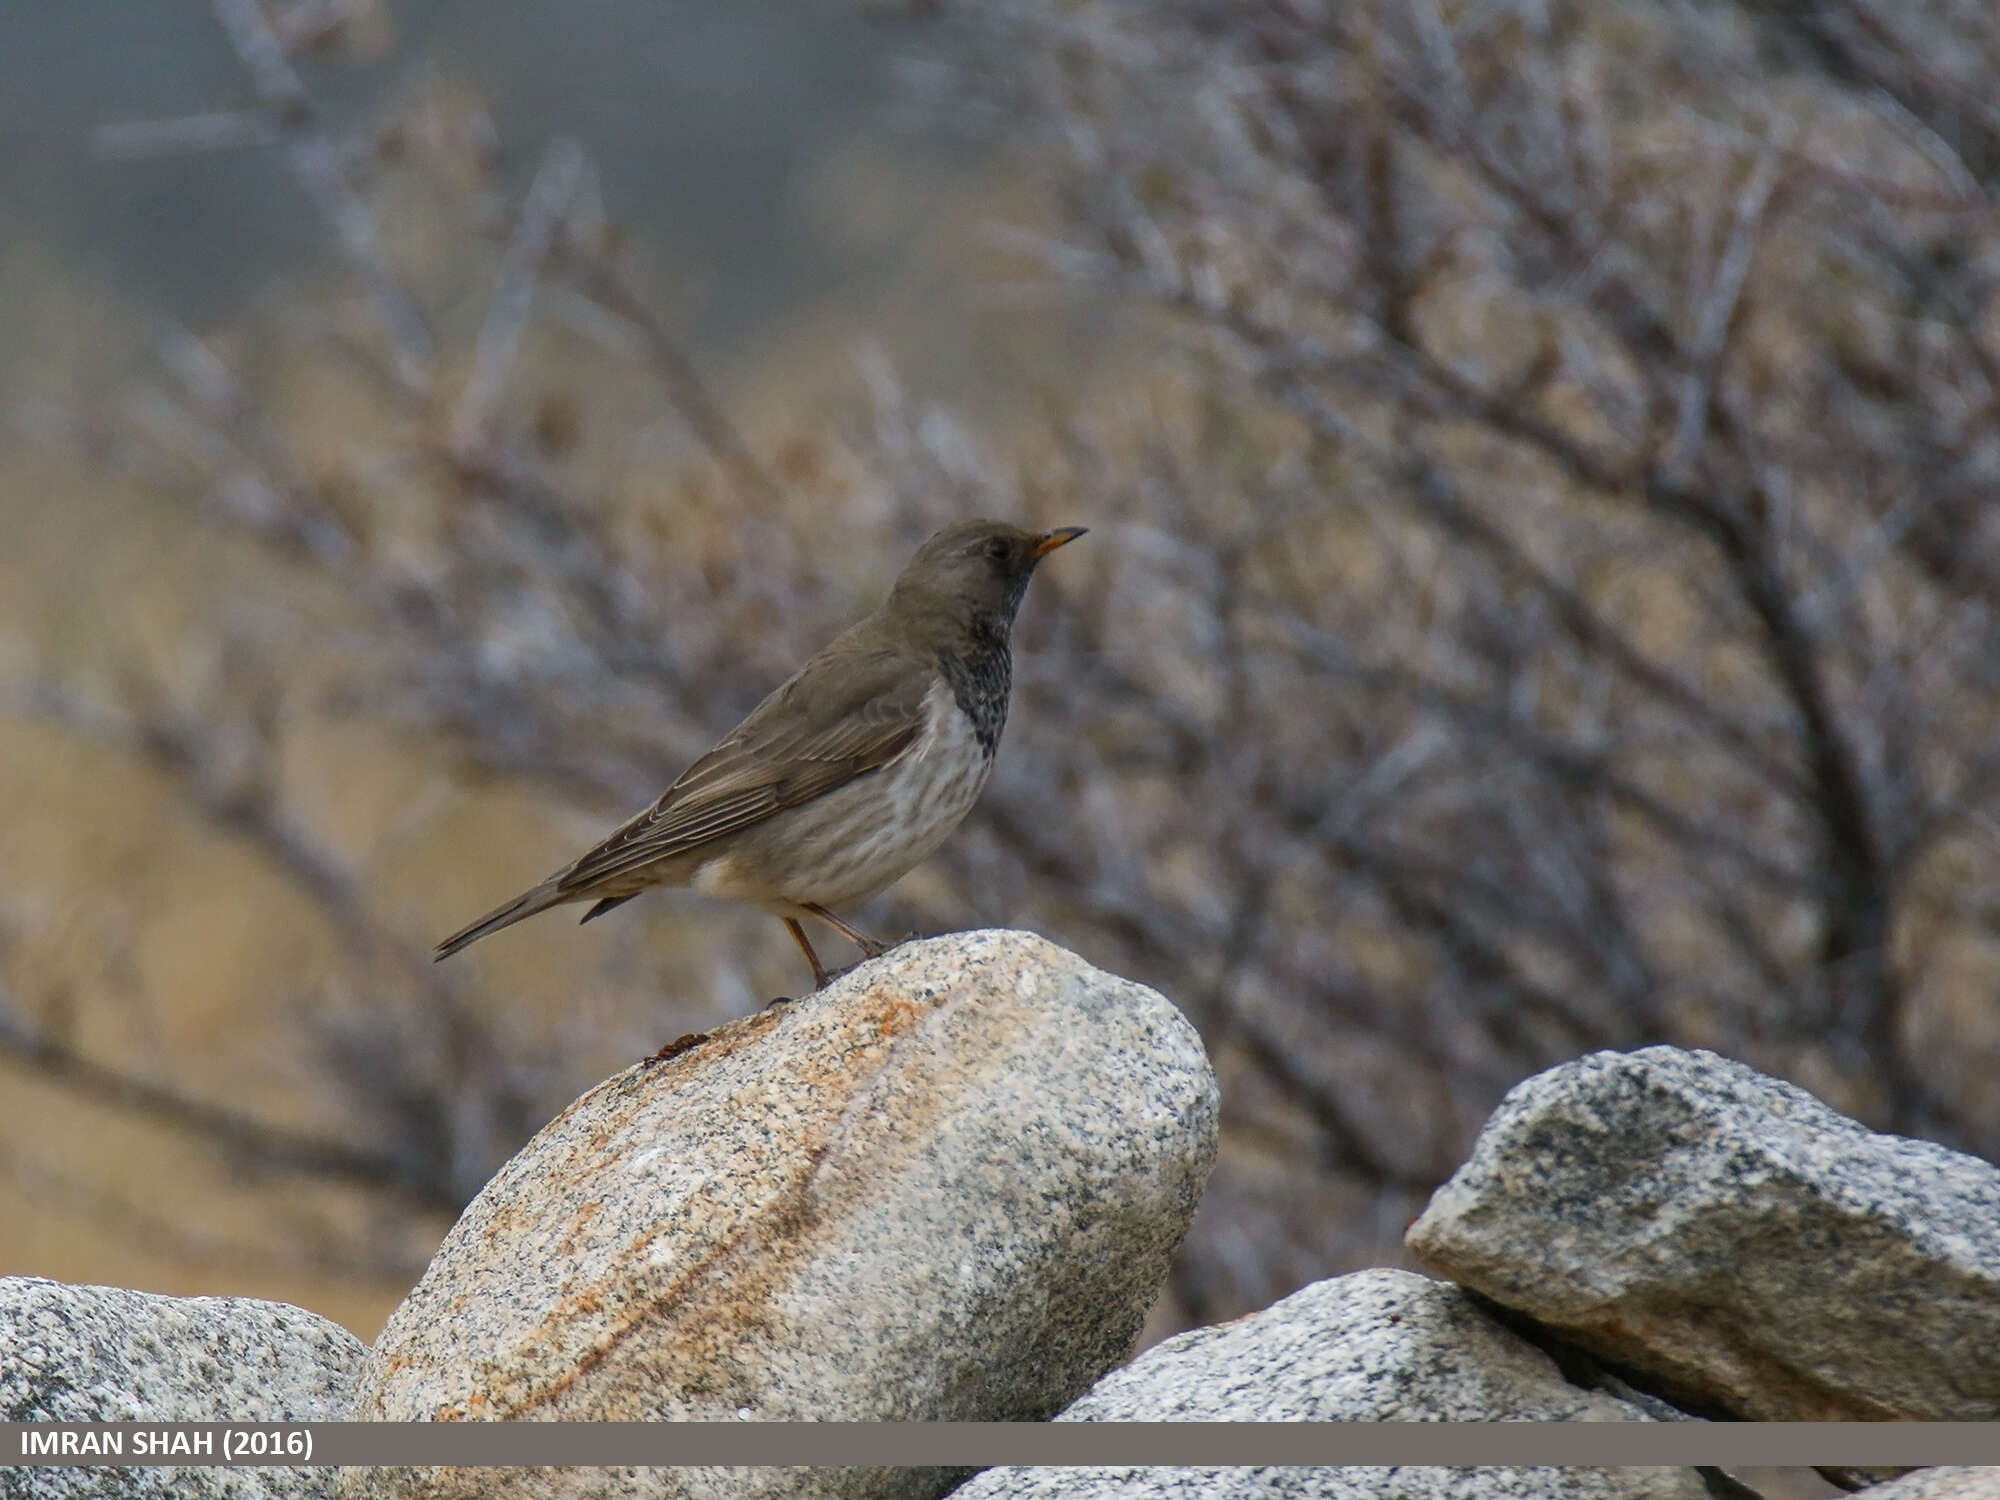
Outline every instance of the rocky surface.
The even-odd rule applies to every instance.
[[[659,1061],[637,1066],[585,1095],[509,1162],[468,1209],[372,1351],[354,1414],[362,1419],[1037,1420],[1050,1416],[1128,1354],[1202,1190],[1215,1151],[1217,1087],[1196,1032],[1167,1000],[1029,935],[986,931],[907,945],[807,999],[735,1022]],[[646,1493],[937,1494],[955,1475],[911,1470],[718,1473],[683,1469]],[[353,1470],[343,1494],[631,1494],[637,1476],[612,1470],[547,1471],[552,1490],[451,1471]]]
[[[1693,1470],[1629,1467],[1426,1466],[1130,1467],[1003,1468],[987,1470],[953,1493],[953,1500],[1216,1500],[1657,1500],[1710,1500]]]
[[[1398,1270],[1373,1270],[1318,1283],[1253,1316],[1169,1339],[1101,1380],[1057,1421],[1447,1421],[1506,1420],[1649,1421],[1636,1406],[1568,1384],[1549,1357],[1490,1318],[1461,1289]],[[962,1500],[999,1500],[1003,1497],[1294,1496],[1339,1500],[1394,1496],[1417,1500],[1520,1496],[1562,1500],[1618,1497],[1703,1500],[1708,1491],[1692,1468],[1389,1468],[1322,1466],[1287,1468],[994,1468],[954,1492]]]
[[[2000,1466],[1939,1466],[1917,1469],[1898,1478],[1860,1492],[1860,1500],[2000,1500]]]
[[[676,1043],[581,1098],[507,1165],[467,1211],[372,1351],[310,1312],[250,1299],[185,1299],[0,1277],[0,1419],[1042,1420],[1069,1422],[1648,1421],[1699,1412],[1764,1419],[2000,1417],[2000,1170],[1932,1145],[1872,1134],[1795,1089],[1712,1055],[1662,1048],[1582,1058],[1517,1087],[1409,1234],[1415,1251],[1464,1286],[1381,1269],[1320,1282],[1249,1318],[1172,1338],[1121,1369],[1214,1160],[1217,1086],[1195,1033],[1166,1000],[1021,933],[974,933],[904,947],[815,996]],[[969,1471],[939,1468],[381,1468],[329,1469],[0,1469],[6,1496],[387,1497],[941,1496]],[[1729,1482],[1682,1467],[991,1468],[956,1491],[969,1500],[1296,1496],[1324,1500],[1701,1500]],[[2000,1500],[2000,1470],[1928,1468],[1868,1489],[1871,1500]]]
[[[1403,1271],[1376,1269],[1315,1283],[1255,1315],[1170,1338],[1104,1378],[1058,1417],[1058,1421],[1648,1421],[1643,1412],[1615,1398],[1570,1385],[1548,1356],[1485,1314],[1462,1289]]]
[[[1656,1047],[1629,1054],[1599,1053],[1532,1078],[1509,1093],[1464,1164],[1409,1231],[1408,1245],[1430,1267],[1540,1321],[1683,1407],[1755,1420],[2000,1419],[2000,1169],[1929,1143],[1872,1133],[1795,1088],[1712,1054]]]
[[[284,1304],[245,1298],[182,1298],[24,1277],[0,1277],[0,1421],[324,1421],[345,1419],[366,1348],[346,1330],[308,1311]],[[333,1470],[296,1468],[147,1468],[23,1468],[6,1471],[0,1490],[21,1500],[154,1500],[271,1500],[333,1495]]]

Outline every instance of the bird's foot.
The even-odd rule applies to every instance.
[[[827,923],[845,936],[869,959],[878,958],[888,951],[892,945],[883,943],[860,931],[823,906],[809,903],[804,909]]]
[[[771,998],[762,1009],[767,1011],[796,1003],[795,997],[781,995]]]
[[[881,958],[922,937],[921,932],[911,931],[900,937],[886,942],[869,938],[857,941],[866,961]],[[832,972],[828,977],[829,981],[861,966],[857,963]]]

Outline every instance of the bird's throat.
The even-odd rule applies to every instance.
[[[1011,685],[1011,655],[1004,628],[994,633],[976,631],[960,646],[939,650],[937,663],[959,709],[969,718],[979,747],[989,757],[995,752],[1006,718]]]

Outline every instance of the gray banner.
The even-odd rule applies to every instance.
[[[518,1423],[0,1423],[0,1465],[44,1464],[581,1465],[1326,1465],[1330,1464],[1852,1466],[2000,1464],[2000,1423],[1769,1424],[1653,1423],[1095,1423],[769,1424],[743,1423]]]

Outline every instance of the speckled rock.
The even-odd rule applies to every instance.
[[[0,1421],[323,1421],[344,1419],[366,1349],[352,1334],[316,1314],[286,1304],[245,1298],[183,1298],[25,1277],[0,1277]],[[260,1467],[230,1469],[146,1466],[123,1468],[21,1468],[8,1471],[0,1490],[21,1500],[222,1500],[268,1500],[331,1496],[335,1477],[328,1469]]]
[[[1693,1470],[1624,1466],[1614,1467],[1424,1466],[1119,1467],[1091,1466],[987,1469],[953,1493],[953,1500],[1187,1500],[1711,1500]]]
[[[2000,1466],[1937,1466],[1917,1469],[1900,1477],[1859,1492],[1860,1500],[2000,1500]]]
[[[1167,1000],[1027,934],[984,931],[906,945],[807,999],[735,1022],[663,1060],[636,1066],[582,1097],[503,1168],[469,1208],[374,1346],[354,1414],[361,1419],[822,1420],[1042,1420],[1128,1354],[1214,1161],[1217,1085],[1195,1031]],[[645,1480],[646,1494],[938,1494],[956,1474],[906,1470],[675,1471]],[[508,1477],[459,1471],[356,1470],[344,1494],[631,1494],[635,1475],[597,1468]]]
[[[1650,1421],[1636,1406],[1568,1383],[1549,1356],[1492,1319],[1461,1288],[1400,1270],[1376,1269],[1315,1283],[1256,1314],[1168,1339],[1100,1380],[1056,1421]]]
[[[1647,1421],[1647,1414],[1615,1398],[1569,1385],[1549,1357],[1490,1318],[1461,1289],[1398,1270],[1374,1270],[1316,1283],[1258,1314],[1167,1340],[1103,1379],[1058,1417],[1057,1421]],[[1694,1469],[1652,1467],[1592,1468],[1323,1466],[1258,1468],[993,1468],[954,1491],[954,1500],[1108,1500],[1112,1497],[1309,1497],[1313,1500],[1448,1500],[1511,1497],[1543,1500],[1704,1500],[1708,1492]]]
[[[1929,1143],[1871,1133],[1798,1089],[1712,1054],[1657,1047],[1630,1054],[1599,1053],[1532,1078],[1511,1091],[1484,1130],[1470,1159],[1436,1195],[1407,1238],[1427,1265],[1551,1327],[1682,1406],[1755,1420],[2000,1419],[2000,1169]]]

